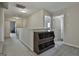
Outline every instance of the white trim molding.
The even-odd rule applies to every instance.
[[[79,46],[74,44],[64,42],[64,44],[70,46],[74,47],[79,48]]]

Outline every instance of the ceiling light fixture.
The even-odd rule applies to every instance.
[[[23,10],[19,12],[25,13],[28,11]]]
[[[18,8],[19,11],[23,13],[27,13],[28,11],[28,9],[24,9]]]
[[[14,19],[20,19],[20,17],[11,17]]]

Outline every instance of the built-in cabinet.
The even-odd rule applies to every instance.
[[[54,47],[55,43],[54,42],[54,38],[55,36],[53,31],[48,32],[48,31],[44,32],[34,32],[34,53],[35,51],[38,55],[39,54],[49,49],[50,48]]]

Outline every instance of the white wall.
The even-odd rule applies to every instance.
[[[4,41],[4,9],[2,8],[0,8],[0,41]]]
[[[31,51],[33,51],[33,30],[29,29],[27,29],[23,28],[20,32],[21,32],[21,41],[30,48]]]
[[[26,28],[28,27],[29,21],[29,16],[27,17],[23,20],[23,27]]]
[[[23,28],[23,19],[19,19],[15,21],[16,23],[16,28]]]
[[[5,33],[4,31],[5,35],[4,33],[5,37],[5,38],[9,38],[10,36],[10,21],[5,21],[4,23],[5,25],[5,29],[4,27]]]
[[[43,10],[39,11],[33,14],[29,17],[28,26],[26,26],[30,29],[34,29],[43,28]]]
[[[79,47],[79,5],[74,5],[76,6],[71,6],[67,8],[66,7],[63,11],[61,10],[53,13],[53,15],[65,14],[63,15],[65,15],[64,18],[65,16],[64,21],[64,40],[65,44],[71,45],[72,46]]]
[[[65,37],[64,42],[69,44],[74,45],[79,47],[79,6],[74,6],[70,8],[67,8],[66,12],[65,23]]]

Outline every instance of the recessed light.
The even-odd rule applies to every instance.
[[[14,19],[20,19],[20,17],[11,17]]]
[[[23,10],[19,12],[25,13],[28,11]]]
[[[28,9],[24,9],[18,8],[19,12],[26,13],[28,12]]]

